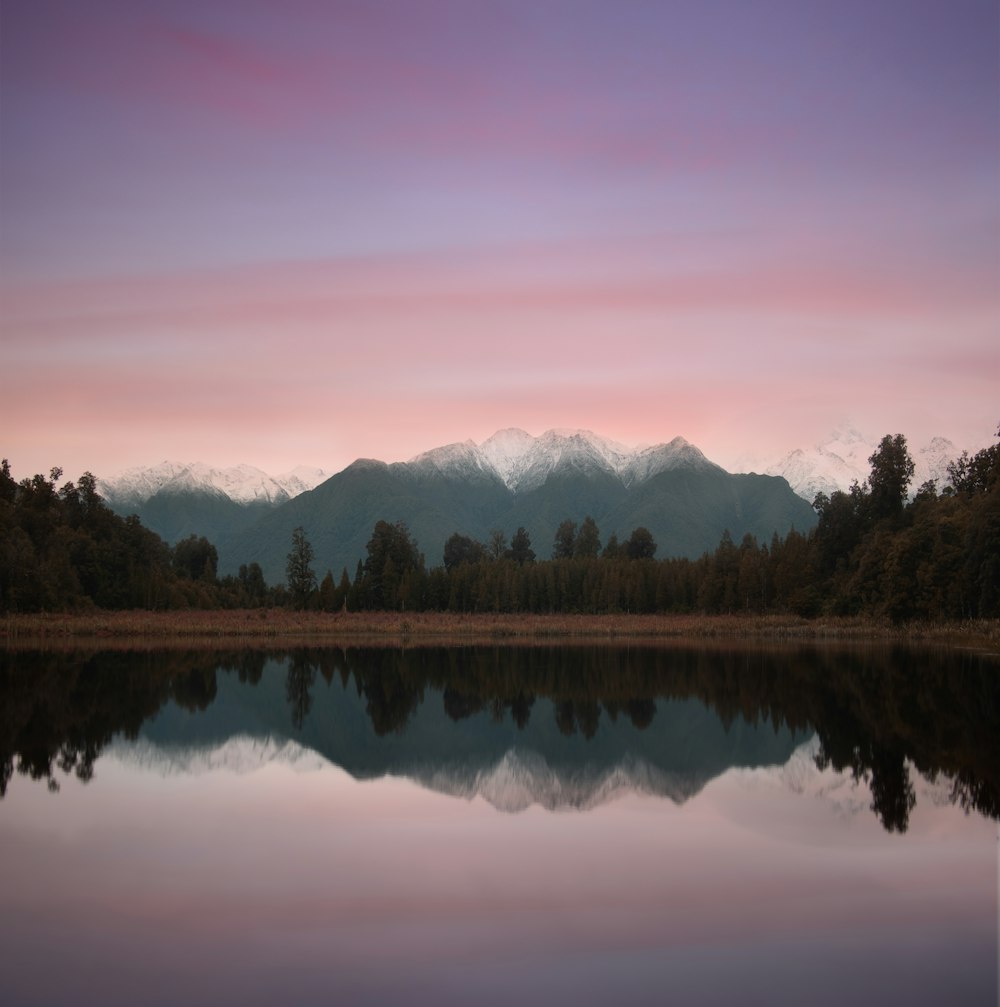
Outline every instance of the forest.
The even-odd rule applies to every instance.
[[[377,521],[357,570],[316,577],[308,535],[299,527],[293,534],[284,584],[267,585],[258,564],[242,564],[236,576],[219,577],[217,548],[205,538],[193,535],[171,547],[133,517],[118,517],[102,502],[91,473],[59,487],[60,469],[16,482],[5,459],[0,467],[0,612],[65,611],[93,609],[186,609],[288,607],[334,612],[375,610],[530,613],[788,613],[808,617],[830,615],[912,620],[951,620],[1000,617],[1000,442],[950,464],[945,487],[929,482],[910,492],[914,466],[903,435],[886,435],[870,458],[870,476],[845,491],[815,497],[818,525],[805,535],[794,530],[763,543],[748,535],[737,544],[726,531],[716,549],[696,559],[656,557],[657,545],[646,528],[636,528],[624,542],[611,535],[605,543],[593,518],[562,521],[545,558],[538,558],[526,530],[494,530],[485,543],[456,532],[446,543],[441,563],[430,567],[404,522]]]

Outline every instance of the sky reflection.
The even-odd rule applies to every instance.
[[[805,778],[788,768],[727,771],[682,805],[651,797],[627,796],[584,813],[531,809],[502,815],[480,797],[456,800],[394,776],[361,783],[331,765],[305,770],[274,761],[250,773],[157,774],[120,756],[120,748],[87,787],[68,779],[58,796],[16,777],[0,810],[0,943],[5,949],[5,985],[17,1003],[86,1002],[110,1004],[387,1002],[540,1002],[554,996],[590,1002],[835,1002],[882,997],[908,1003],[993,1002],[996,991],[997,887],[996,824],[921,794],[905,836],[889,835],[868,811],[869,795],[830,770]]]

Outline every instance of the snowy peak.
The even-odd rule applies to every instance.
[[[619,474],[629,449],[586,431],[550,430],[540,436],[523,456],[511,489],[521,491],[537,488],[554,472],[570,472],[591,475],[601,472]]]
[[[719,467],[708,460],[700,450],[682,437],[675,437],[671,442],[638,450],[632,454],[624,471],[624,481],[627,486],[640,484],[662,472],[680,468],[706,469]]]
[[[766,474],[784,477],[798,495],[811,502],[818,493],[831,494],[836,491],[847,491],[853,482],[864,483],[870,472],[869,458],[876,451],[880,439],[870,438],[849,425],[841,425],[825,440],[810,448],[796,448],[777,459],[758,463]],[[923,483],[933,478],[941,487],[948,482],[947,464],[960,454],[953,442],[943,437],[935,437],[921,448],[908,443],[915,470],[910,487],[911,494],[916,492]]]
[[[535,443],[535,438],[521,429],[511,428],[499,431],[479,445],[479,452],[485,464],[510,488],[517,483],[517,476],[523,465],[523,460]]]
[[[548,810],[589,810],[629,794],[639,794],[666,797],[679,805],[702,789],[708,778],[695,773],[679,774],[665,771],[635,756],[625,756],[618,764],[601,768],[590,765],[574,770],[557,769],[549,765],[543,756],[534,751],[509,749],[494,765],[481,768],[469,767],[424,767],[411,774],[420,785],[437,792],[470,800],[480,797],[501,812],[518,813],[536,805]]]
[[[164,777],[178,775],[198,775],[223,771],[239,775],[246,775],[257,771],[272,763],[279,763],[300,771],[319,771],[330,764],[315,751],[290,740],[272,736],[257,737],[247,734],[237,734],[222,742],[187,745],[158,744],[143,735],[134,740],[126,740],[119,735],[106,750],[121,762],[157,772]]]
[[[554,473],[607,474],[628,486],[638,485],[661,472],[681,467],[716,468],[698,449],[679,436],[668,443],[634,449],[586,430],[552,429],[536,437],[516,427],[500,430],[479,445],[470,440],[437,447],[411,458],[403,467],[418,473],[464,479],[497,480],[516,493],[539,488]],[[200,493],[227,499],[242,506],[257,504],[275,506],[316,487],[330,476],[323,469],[300,466],[276,477],[248,464],[219,469],[202,463],[165,461],[154,466],[132,468],[97,484],[101,495],[116,509],[140,508],[155,496]],[[347,468],[385,467],[387,463],[360,458]]]
[[[328,476],[320,469],[301,466],[284,475],[273,477],[251,465],[240,465],[227,468],[215,468],[202,463],[182,463],[165,461],[156,466],[132,468],[111,479],[98,481],[98,490],[113,507],[140,506],[158,494],[178,494],[195,492],[223,497],[241,505],[259,504],[276,505],[316,486]]]
[[[431,472],[451,476],[457,476],[468,479],[492,474],[484,463],[477,446],[473,441],[469,441],[442,446],[423,453],[410,460],[407,464],[410,468],[423,472]]]
[[[959,457],[960,453],[952,441],[942,437],[934,437],[928,444],[918,450],[914,458],[915,472],[911,490],[917,490],[926,481],[932,479],[936,481],[939,488],[949,483],[948,464]]]
[[[273,477],[274,481],[286,492],[290,499],[304,492],[311,490],[327,479],[330,474],[317,467],[300,465],[287,472]]]
[[[634,449],[586,430],[553,429],[535,437],[516,427],[499,431],[479,445],[471,441],[449,445],[416,456],[407,464],[423,470],[432,469],[443,474],[460,477],[478,474],[496,477],[513,492],[523,492],[538,488],[554,473],[606,474],[619,479],[627,486],[639,484],[661,472],[680,467],[715,467],[699,450],[679,436],[667,444]]]

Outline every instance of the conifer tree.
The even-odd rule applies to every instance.
[[[292,548],[287,557],[286,572],[288,589],[294,608],[301,610],[307,606],[312,593],[316,588],[316,577],[311,565],[313,558],[313,549],[306,536],[303,527],[299,526],[292,531]]]

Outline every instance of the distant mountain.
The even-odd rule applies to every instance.
[[[739,467],[785,478],[798,495],[811,502],[820,491],[828,495],[838,490],[847,491],[853,482],[863,483],[870,473],[869,458],[875,451],[881,438],[870,438],[849,425],[843,425],[835,430],[826,440],[810,448],[797,448],[778,458],[743,459]],[[915,472],[910,488],[913,493],[926,481],[934,479],[941,488],[948,482],[947,464],[959,456],[960,450],[947,438],[935,437],[928,443],[918,447],[911,443],[909,449],[914,462]]]
[[[793,527],[805,531],[817,520],[810,506],[794,494],[784,479],[768,475],[732,475],[708,459],[680,436],[664,444],[632,450],[587,431],[551,430],[538,437],[513,429],[501,431],[481,444],[468,441],[436,448],[401,464],[361,459],[326,481],[261,515],[258,520],[219,542],[221,572],[234,572],[239,563],[260,562],[268,581],[282,581],[293,529],[302,525],[314,549],[317,574],[347,568],[352,576],[377,520],[405,521],[431,566],[440,564],[445,541],[455,531],[483,541],[495,527],[509,535],[524,525],[540,558],[549,556],[556,528],[567,517],[580,522],[588,513],[597,521],[604,543],[613,532],[623,539],[637,526],[649,528],[658,544],[658,557],[697,556],[716,547],[726,528],[737,542],[748,532],[766,540]]]
[[[254,523],[263,514],[322,482],[328,475],[320,469],[301,466],[279,476],[272,476],[247,464],[220,470],[201,463],[181,463],[166,461],[156,466],[132,468],[115,477],[98,481],[98,490],[113,511],[122,515],[137,514],[146,526],[172,543],[193,533],[206,536],[214,542]]]

